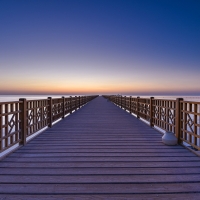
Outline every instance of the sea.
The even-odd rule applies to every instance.
[[[56,98],[61,98],[63,96],[67,97],[72,96],[84,96],[82,95],[0,95],[0,102],[17,101],[21,98],[26,98],[28,100],[46,99],[49,97]],[[142,98],[150,98],[150,97],[154,96],[155,99],[171,99],[182,98],[186,101],[200,102],[200,96],[169,96],[156,96],[152,95],[152,96],[139,96]],[[125,95],[128,96],[136,97],[138,96],[129,95]]]
[[[64,96],[66,97],[73,96],[83,96],[81,95],[66,95],[68,96],[64,95],[0,95],[0,102],[17,101],[21,98],[26,98],[28,100],[46,99],[49,97],[56,98],[60,98]]]

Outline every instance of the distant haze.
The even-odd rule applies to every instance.
[[[0,94],[37,94],[41,95],[50,94],[56,95],[61,94],[121,94],[144,95],[200,95],[200,1],[193,0],[118,0],[21,0],[0,0],[0,71],[1,75],[0,82]]]

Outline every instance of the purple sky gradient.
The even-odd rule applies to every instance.
[[[0,94],[91,94],[115,93],[140,95],[144,94],[171,95],[181,94],[186,95],[200,95],[200,1],[194,0],[142,0],[138,1],[129,0],[30,0],[0,0],[0,67],[1,71],[0,88]]]

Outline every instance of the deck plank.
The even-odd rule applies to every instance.
[[[99,175],[103,174],[112,175],[114,174],[121,175],[154,175],[181,175],[194,174],[198,176],[200,176],[200,168],[198,167],[174,167],[161,167],[157,166],[151,167],[150,166],[144,167],[94,167],[66,167],[63,163],[59,163],[55,165],[51,166],[53,165],[50,163],[40,164],[34,163],[36,164],[31,166],[33,167],[21,166],[11,167],[9,166],[1,169],[0,171],[1,175],[54,175],[85,175],[89,174],[94,175],[98,174]]]
[[[0,198],[3,200],[5,199],[8,200],[14,200],[12,199],[19,200],[36,200],[40,199],[45,200],[64,200],[68,199],[73,200],[89,200],[93,199],[102,200],[148,200],[178,200],[176,199],[186,200],[190,199],[195,200],[199,200],[200,198],[200,193],[175,193],[171,194],[122,194],[124,195],[118,194],[91,194],[85,195],[81,194],[77,194],[57,195],[51,195],[53,194],[46,195],[48,194],[42,195],[38,195],[34,194],[30,195],[23,194],[25,195],[18,194],[20,195],[14,194],[7,194],[9,195],[0,194]]]
[[[106,174],[94,175],[89,174],[89,175],[83,174],[85,175],[47,175],[41,176],[41,174],[39,175],[21,175],[17,176],[9,175],[1,175],[1,184],[3,183],[7,183],[11,184],[15,181],[15,184],[24,183],[30,184],[31,183],[35,184],[40,183],[47,184],[52,183],[57,184],[63,183],[67,184],[74,183],[91,183],[89,184],[96,183],[116,183],[114,184],[121,183],[130,183],[134,184],[147,183],[177,183],[190,182],[194,183],[195,182],[199,182],[200,184],[200,177],[195,174],[177,175],[176,176],[172,175],[156,175],[158,174],[150,175],[129,175],[131,174],[123,175],[110,175]]]
[[[200,181],[200,158],[181,146],[166,146],[161,141],[162,135],[157,131],[135,117],[99,96],[76,112],[54,125],[51,129],[47,129],[42,133],[31,141],[26,145],[10,155],[0,162],[0,199],[74,199],[183,199],[200,199],[200,193],[199,189]]]
[[[15,184],[0,184],[0,193],[2,194],[7,193],[12,194],[18,194],[22,193],[29,194],[48,194],[46,193],[53,194],[78,194],[76,193],[85,194],[134,194],[155,193],[159,194],[168,193],[174,193],[195,192],[199,192],[199,188],[200,182],[188,183],[183,182],[181,183],[155,183],[143,184],[139,183],[135,184],[129,183],[115,183],[105,182],[103,183],[74,183],[68,184],[64,183],[62,184],[58,183],[48,184],[43,184],[39,183],[35,184],[30,183],[30,184],[25,183]]]

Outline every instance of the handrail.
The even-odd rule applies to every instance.
[[[46,127],[52,127],[53,123],[60,119],[64,118],[68,114],[70,114],[80,108],[87,103],[98,96],[76,96],[74,97],[68,97],[56,98],[48,97],[47,99],[31,100],[27,100],[24,98],[20,98],[19,101],[0,102],[0,153],[1,153],[12,147],[17,144],[25,145],[28,137],[36,133],[42,129]]]
[[[173,132],[178,139],[178,143],[184,145],[190,145],[192,150],[199,151],[200,149],[200,102],[185,101],[181,98],[177,98],[176,100],[156,99],[154,97],[146,98],[119,96],[121,95],[103,95],[103,97],[109,100],[118,106],[124,109],[137,116],[137,118],[141,118],[149,123],[151,127],[159,128],[165,131]]]

